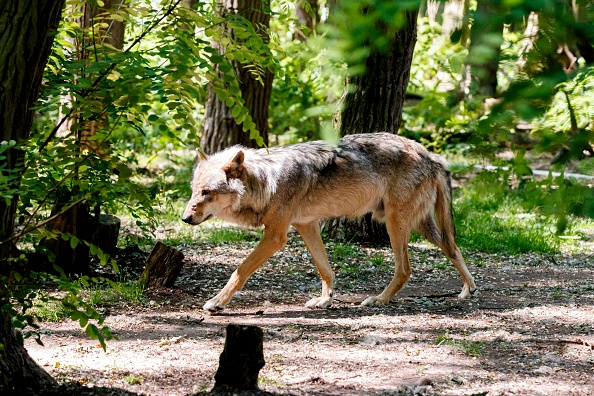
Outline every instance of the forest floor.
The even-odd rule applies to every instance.
[[[187,258],[174,288],[146,291],[146,304],[118,304],[105,309],[106,323],[119,338],[108,342],[107,352],[81,332],[77,322],[41,323],[43,347],[27,339],[27,349],[37,362],[59,380],[82,387],[78,393],[91,395],[126,394],[182,395],[210,392],[224,342],[226,324],[253,324],[263,329],[265,365],[260,372],[260,388],[265,394],[324,395],[594,395],[594,244],[590,242],[580,253],[502,255],[463,251],[479,290],[468,300],[457,300],[462,280],[436,247],[419,243],[409,245],[413,277],[387,307],[363,308],[358,305],[369,295],[381,292],[393,275],[392,254],[388,248],[357,247],[336,261],[337,283],[335,304],[328,310],[310,310],[304,307],[306,301],[320,292],[321,282],[310,257],[301,240],[292,231],[289,244],[257,271],[224,311],[213,316],[201,311],[201,305],[224,285],[232,271],[246,257],[256,242],[229,243],[224,246],[203,242],[181,248]],[[337,249],[329,243],[329,253]]]

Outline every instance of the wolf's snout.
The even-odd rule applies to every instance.
[[[186,215],[182,216],[182,221],[188,224],[191,224],[192,222],[192,215],[190,214],[188,215]]]

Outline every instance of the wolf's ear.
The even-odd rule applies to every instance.
[[[242,174],[245,168],[243,164],[244,162],[244,152],[239,150],[232,160],[227,163],[223,168],[223,170],[226,174],[228,179],[231,178],[239,178]]]

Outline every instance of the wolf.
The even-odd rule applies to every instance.
[[[212,312],[224,309],[253,273],[272,255],[286,244],[288,231],[291,225],[298,231],[310,253],[322,279],[322,296],[314,297],[304,305],[309,308],[328,308],[333,304],[335,275],[329,263],[320,232],[319,219],[343,216],[356,217],[371,212],[376,220],[385,222],[395,260],[395,269],[392,281],[379,295],[366,298],[361,306],[380,306],[389,303],[394,295],[404,287],[411,274],[407,249],[411,230],[415,230],[442,250],[462,277],[463,285],[459,298],[466,298],[477,288],[455,241],[455,230],[452,213],[451,176],[445,160],[427,151],[421,144],[397,135],[385,132],[347,135],[335,145],[322,141],[317,141],[260,149],[250,149],[236,145],[198,161],[191,184],[192,194],[181,219],[186,223],[196,225],[214,217],[243,226],[264,228],[263,238],[241,265],[235,270],[222,290],[204,304],[203,309]]]

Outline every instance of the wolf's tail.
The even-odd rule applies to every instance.
[[[439,232],[442,245],[442,247],[449,256],[450,252],[453,255],[456,248],[455,239],[456,232],[453,218],[452,201],[452,196],[451,173],[447,168],[444,168],[437,178],[437,194],[434,211],[435,218]]]

